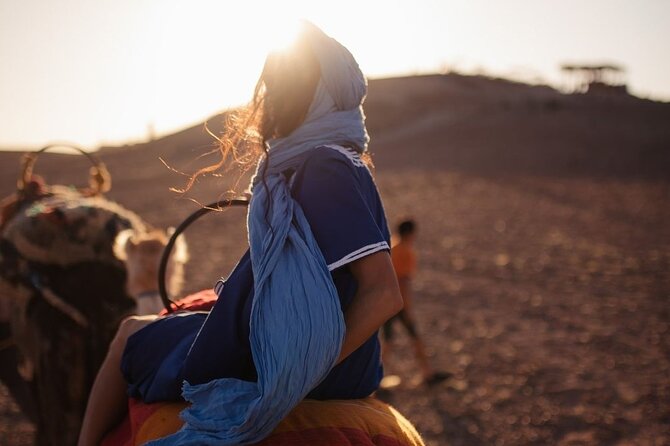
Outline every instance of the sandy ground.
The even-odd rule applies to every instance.
[[[391,115],[370,124],[389,152],[376,145],[377,181],[391,222],[410,214],[419,224],[420,271],[414,284],[416,320],[436,369],[454,372],[454,378],[434,387],[421,386],[407,336],[401,333],[386,372],[401,376],[400,386],[380,394],[414,422],[428,445],[666,445],[670,440],[670,179],[658,173],[659,160],[667,163],[670,137],[653,122],[667,122],[668,106],[639,118],[649,129],[624,128],[632,147],[644,147],[646,152],[636,155],[620,150],[613,160],[602,162],[602,146],[593,142],[618,139],[611,121],[599,130],[583,130],[567,118],[563,122],[567,134],[585,134],[574,154],[547,149],[543,164],[533,161],[534,151],[554,129],[555,109],[522,113],[537,125],[488,137],[489,145],[521,143],[526,151],[515,151],[513,159],[499,159],[497,171],[489,158],[474,160],[458,141],[477,141],[478,129],[468,129],[474,114],[491,129],[501,120],[503,128],[515,108],[513,102],[497,114],[453,106],[459,116],[441,114],[448,122],[436,123],[423,116],[395,135],[383,129],[395,125]],[[156,225],[175,225],[196,207],[192,204],[172,199],[165,188],[176,180],[161,169],[145,169],[138,152],[132,163],[126,155],[103,154],[116,181],[110,196]],[[206,216],[187,231],[193,258],[186,271],[189,291],[210,286],[217,277],[226,274],[244,248],[243,211],[234,209],[222,214]],[[32,429],[0,386],[0,445],[31,445]],[[79,181],[82,170],[70,174],[63,163],[51,158],[40,166],[50,176],[65,175],[65,181]],[[4,156],[1,190],[11,192],[15,158]],[[409,155],[392,148],[415,136],[416,132],[426,136],[424,145],[413,147]],[[214,179],[202,190],[203,197],[215,197],[219,187]],[[456,148],[445,155],[434,154],[439,141]],[[645,155],[654,162],[620,163],[620,159],[644,160]],[[635,115],[624,107],[612,116]],[[545,132],[535,129],[546,118]],[[556,113],[574,116],[568,109]],[[412,162],[410,155],[424,162]]]
[[[527,444],[665,444],[670,437],[669,324],[670,261],[667,224],[670,220],[667,204],[670,191],[667,184],[582,180],[478,178],[449,174],[423,176],[424,187],[436,183],[440,186],[429,193],[418,188],[422,176],[417,173],[379,179],[384,191],[402,179],[414,185],[414,193],[398,196],[394,208],[411,210],[423,222],[421,271],[416,283],[416,315],[437,367],[454,372],[456,378],[438,389],[418,387],[411,382],[416,373],[408,343],[388,369],[406,378],[406,383],[383,397],[400,408],[414,421],[430,445]]]

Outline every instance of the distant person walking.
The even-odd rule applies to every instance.
[[[404,327],[407,333],[412,339],[415,358],[421,370],[423,383],[430,385],[438,383],[446,379],[451,375],[445,372],[436,372],[431,366],[425,351],[424,344],[417,331],[412,308],[413,295],[412,288],[412,281],[417,271],[417,256],[414,243],[416,238],[416,224],[411,218],[401,222],[397,227],[391,250],[391,259],[398,281],[404,303],[404,307],[399,313],[384,324],[382,330],[383,343],[382,352],[382,360],[388,365],[392,353],[395,321],[399,321]]]

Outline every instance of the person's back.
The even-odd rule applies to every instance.
[[[405,239],[401,239],[392,246],[391,252],[392,262],[397,276],[399,280],[411,280],[414,275],[415,275],[417,263],[417,256],[412,241]]]
[[[416,234],[416,225],[413,220],[409,219],[401,222],[397,227],[391,250],[391,256],[392,262],[400,287],[401,293],[403,296],[405,310],[411,308],[411,302],[412,298],[411,291],[411,281],[416,273],[417,265],[417,256],[414,245]]]

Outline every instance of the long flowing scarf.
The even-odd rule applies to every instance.
[[[287,137],[269,141],[269,156],[258,168],[253,184],[253,195],[248,214],[248,232],[254,281],[254,291],[250,324],[251,349],[258,376],[257,383],[226,378],[199,385],[184,384],[182,396],[193,404],[181,414],[186,424],[179,432],[150,444],[155,445],[222,445],[255,443],[266,437],[277,425],[329,372],[340,353],[345,331],[338,295],[325,261],[299,204],[292,198],[284,172],[299,167],[311,150],[326,144],[335,144],[353,147],[362,152],[366,150],[368,141],[361,105],[366,92],[366,81],[353,57],[348,50],[313,25],[306,22],[305,26],[312,49],[320,63],[321,79],[304,123]]]

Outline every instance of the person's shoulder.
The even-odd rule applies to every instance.
[[[371,173],[357,152],[351,149],[335,145],[329,146],[323,145],[316,148],[309,153],[297,170],[291,182],[294,191],[305,194],[307,189],[312,189],[311,194],[325,190],[336,190],[340,193],[353,193],[354,189],[359,193],[364,192],[366,197],[372,197],[372,191],[376,190]]]
[[[342,168],[347,168],[355,170],[359,168],[366,168],[365,162],[361,159],[361,155],[353,149],[337,145],[324,145],[313,149],[306,160],[305,165],[315,166],[316,165],[326,165],[335,168],[338,166]]]

